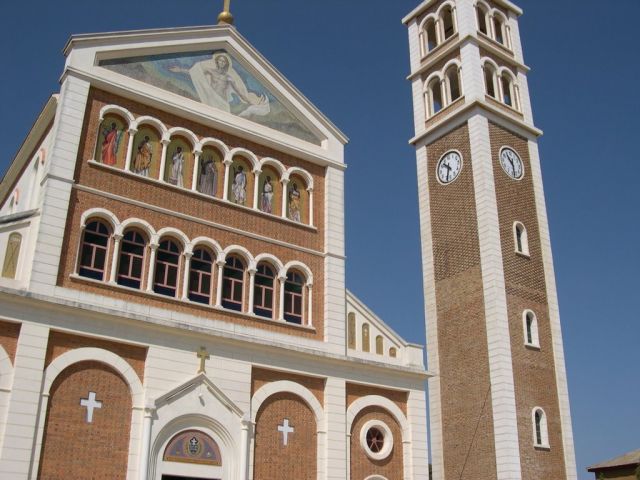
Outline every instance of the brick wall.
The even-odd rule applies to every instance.
[[[57,285],[111,296],[130,301],[200,316],[212,315],[217,319],[289,334],[318,339],[324,339],[324,259],[321,253],[324,249],[324,185],[325,169],[282,153],[139,104],[95,89],[90,92],[75,174],[77,184],[105,192],[101,195],[73,189],[66,223],[64,244],[69,246],[62,252]],[[80,220],[83,212],[96,207],[107,208],[122,221],[134,217],[147,221],[157,230],[169,226],[182,230],[191,240],[201,235],[214,239],[223,247],[235,244],[247,248],[254,256],[263,253],[273,254],[284,263],[298,259],[310,268],[314,276],[313,294],[314,302],[312,315],[315,331],[305,331],[281,323],[253,318],[232,312],[221,312],[169,299],[153,298],[137,292],[124,292],[120,289],[68,278],[74,271],[81,237]],[[100,108],[111,103],[127,108],[135,115],[151,115],[164,122],[167,127],[180,126],[192,130],[199,138],[212,137],[225,142],[230,148],[241,147],[249,149],[259,157],[276,157],[287,167],[293,166],[305,169],[314,178],[314,229],[221,202],[215,202],[175,188],[128,175],[122,172],[86,163],[94,156]],[[281,245],[212,226],[211,222],[319,252],[313,253]],[[142,203],[150,207],[141,207],[128,202],[110,198],[105,195],[114,195]],[[172,212],[193,216],[194,220],[177,217]],[[248,288],[245,288],[245,304],[248,300]],[[152,210],[151,205],[164,211]],[[253,192],[247,192],[252,200]]]
[[[382,475],[390,480],[399,480],[403,478],[403,455],[402,432],[399,426],[393,417],[384,409],[380,407],[370,407],[365,409],[356,416],[352,425],[350,447],[350,455],[351,462],[350,466],[351,480],[359,480],[364,479],[371,475],[377,474]],[[380,460],[373,460],[366,454],[361,444],[360,439],[361,430],[365,423],[371,420],[378,420],[383,422],[390,428],[393,438],[393,449],[387,458]]]
[[[138,376],[142,384],[144,379],[144,371],[147,351],[145,348],[96,338],[80,336],[62,332],[52,331],[50,333],[45,360],[45,369],[51,364],[51,362],[61,355],[71,350],[79,348],[100,348],[111,352],[123,358],[132,368]]]
[[[20,332],[21,324],[10,322],[0,320],[0,346],[2,346],[6,352],[12,363],[14,362],[18,339]]]
[[[550,327],[540,237],[527,141],[490,122],[490,136],[498,209],[507,300],[518,422],[518,429],[523,480],[535,480],[541,478],[564,479],[565,473],[562,434]],[[533,434],[531,412],[534,407],[542,407],[546,413],[551,451],[535,449],[533,445]],[[524,177],[519,181],[514,181],[507,176],[499,164],[499,152],[502,146],[509,146],[517,152],[524,164]],[[525,308],[535,312],[538,323],[540,350],[525,347],[522,315]],[[530,259],[515,253],[513,227],[515,221],[522,221],[527,231]]]
[[[302,399],[293,394],[282,392],[269,397],[262,405],[257,415],[255,431],[254,480],[317,480],[317,428],[314,414]],[[283,424],[284,419],[288,419],[294,432],[289,434],[287,447],[283,445],[283,434],[278,431],[278,426]]]
[[[39,475],[39,480],[58,480],[62,478],[105,480],[117,480],[126,478],[132,404],[128,386],[124,380],[111,369],[98,362],[83,362],[73,365],[64,370],[53,383],[47,411],[47,417],[44,433]],[[95,392],[97,400],[102,402],[102,408],[94,410],[93,423],[87,423],[86,419],[87,409],[80,405],[80,401],[87,398],[90,391]]]
[[[490,388],[488,353],[474,187],[468,127],[463,125],[429,145],[427,149],[427,166],[429,185],[438,324],[439,370],[441,388],[444,464],[446,478],[491,480],[496,477],[493,419]],[[437,161],[451,149],[459,150],[463,158],[463,167],[459,177],[449,185],[440,185],[435,176]]]
[[[291,381],[299,384],[305,387],[314,395],[322,406],[324,402],[325,379],[294,374],[288,372],[284,372],[259,368],[252,368],[252,378],[251,393],[252,397],[260,388],[269,383],[280,381]]]
[[[347,383],[346,386],[346,404],[348,409],[352,403],[360,398],[371,395],[376,395],[384,397],[395,403],[406,416],[407,414],[407,404],[408,392],[397,391],[365,385]]]

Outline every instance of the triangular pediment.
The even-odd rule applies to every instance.
[[[79,36],[71,38],[66,50],[68,57],[67,70],[84,72],[100,86],[111,86],[127,90],[129,94],[142,94],[146,97],[193,112],[203,113],[211,120],[276,139],[291,139],[291,143],[301,142],[321,148],[346,143],[346,137],[233,28],[217,26],[188,29],[171,29]]]
[[[234,402],[229,399],[220,388],[216,386],[210,378],[204,373],[200,373],[185,382],[175,387],[155,400],[155,408],[160,408],[165,405],[176,402],[195,396],[203,403],[205,403],[205,396],[209,397],[235,415],[240,418],[244,418],[244,413]]]

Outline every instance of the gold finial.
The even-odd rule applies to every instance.
[[[224,0],[224,5],[223,10],[218,16],[218,24],[225,24],[232,25],[234,20],[233,16],[230,11],[230,0]]]

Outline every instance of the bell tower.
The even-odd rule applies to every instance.
[[[436,376],[429,380],[431,440],[434,480],[502,480],[577,479],[562,337],[538,147],[541,131],[534,125],[518,24],[522,10],[507,0],[426,0],[403,19],[409,31],[412,94],[414,107],[415,135],[410,141],[416,147],[429,368]]]

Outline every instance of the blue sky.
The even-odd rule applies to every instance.
[[[637,33],[640,4],[637,0],[620,0],[609,10],[601,0],[522,0],[521,30],[526,62],[531,67],[530,86],[536,124],[546,132],[540,144],[563,327],[579,477],[587,480],[586,465],[640,447],[640,383],[638,379],[640,324],[639,188],[640,160],[638,153],[640,101],[636,84],[640,76]],[[412,110],[409,83],[404,79],[409,72],[407,36],[400,19],[418,4],[418,0],[291,0],[267,1],[231,0],[239,31],[352,139],[347,149],[347,281],[349,288],[408,340],[424,344],[424,322],[414,150],[406,143],[412,135]],[[70,34],[131,29],[213,24],[222,1],[185,0],[175,1],[92,3],[80,0],[36,1],[3,3],[3,27],[0,31],[5,67],[0,92],[0,169],[5,170],[50,93],[56,91],[64,62],[61,50]]]

